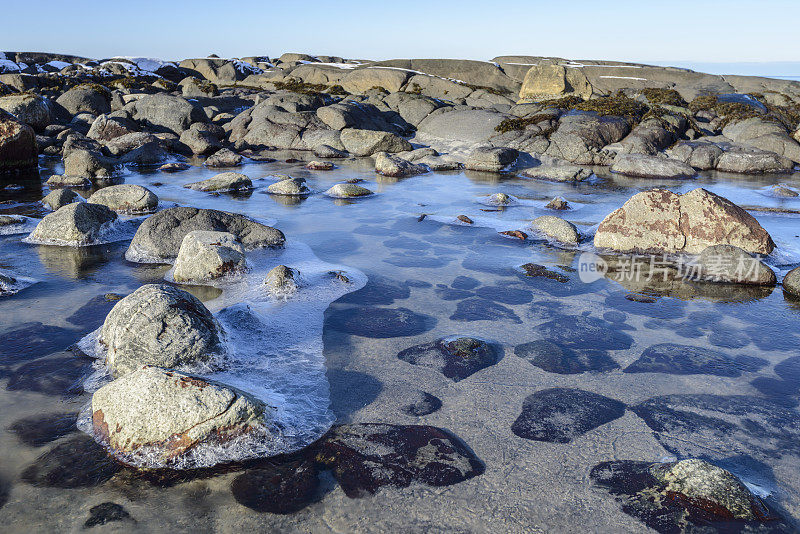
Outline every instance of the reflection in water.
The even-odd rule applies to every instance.
[[[62,277],[73,279],[81,279],[87,277],[102,265],[118,255],[127,248],[127,244],[114,243],[84,247],[73,247],[50,245],[39,245],[35,246],[41,262],[49,272]]]
[[[290,207],[294,207],[300,205],[307,200],[308,196],[290,195],[277,195],[269,194],[265,196],[267,196],[274,202],[283,206]]]

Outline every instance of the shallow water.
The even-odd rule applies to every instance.
[[[125,261],[126,240],[81,249],[23,243],[24,234],[0,236],[0,268],[37,281],[17,294],[0,299],[0,517],[8,531],[80,530],[95,505],[111,501],[124,507],[131,517],[105,526],[124,530],[261,531],[524,531],[539,530],[642,531],[644,525],[622,511],[612,497],[591,484],[590,468],[607,460],[661,461],[668,458],[699,456],[713,460],[767,493],[770,504],[796,523],[800,516],[800,427],[798,373],[785,361],[798,354],[800,306],[785,299],[779,287],[771,291],[706,284],[646,285],[602,279],[587,285],[576,274],[580,252],[592,250],[590,239],[576,251],[557,247],[541,239],[518,240],[498,235],[499,230],[524,229],[532,218],[545,214],[564,216],[589,237],[602,218],[638,191],[662,184],[679,193],[702,186],[743,206],[800,210],[800,200],[769,197],[768,186],[777,183],[800,187],[799,176],[749,177],[715,174],[684,182],[643,181],[602,174],[595,183],[572,185],[469,172],[435,173],[399,180],[376,176],[369,160],[339,162],[336,170],[312,172],[295,163],[250,163],[239,170],[252,178],[256,189],[249,194],[213,195],[181,187],[217,173],[200,167],[176,174],[128,172],[124,180],[152,188],[165,206],[172,203],[233,211],[275,224],[302,253],[289,259],[310,261],[320,272],[332,264],[354,274],[354,290],[327,307],[325,295],[294,303],[268,304],[266,315],[282,319],[238,340],[240,348],[255,340],[251,363],[271,355],[324,355],[324,376],[288,357],[277,367],[264,366],[262,380],[267,390],[284,376],[303,375],[276,393],[305,406],[318,428],[334,421],[432,425],[460,437],[486,467],[482,474],[450,486],[383,487],[377,494],[351,500],[326,472],[312,502],[295,513],[278,516],[239,505],[230,488],[241,467],[165,484],[107,467],[99,457],[60,467],[48,476],[30,477],[30,465],[44,471],[42,454],[83,438],[69,423],[90,399],[82,387],[95,368],[65,349],[100,326],[111,304],[97,298],[108,293],[127,294],[143,284],[162,281],[169,267]],[[568,416],[538,439],[521,437],[516,424],[527,397],[549,388],[577,388],[624,403],[623,415],[561,443],[552,436],[570,432]],[[396,357],[403,349],[457,334],[487,339],[503,346],[500,361],[456,382],[425,365],[414,365]],[[779,246],[767,261],[781,275],[800,262],[800,214],[752,211]],[[588,371],[567,373],[559,364],[531,360],[523,345],[545,337],[586,356]],[[665,343],[711,349],[716,358],[702,365],[676,361],[656,369],[637,362],[646,350]],[[265,193],[273,172],[305,177],[315,194],[303,200],[272,196]],[[240,300],[253,300],[245,284],[238,291],[189,288],[215,312]],[[336,200],[320,194],[334,183],[358,177],[377,194],[358,200]],[[43,212],[28,202],[41,197],[35,188],[14,196],[24,202],[0,205],[0,212],[42,217]],[[403,409],[420,390],[441,399],[441,408],[425,416],[412,415]],[[517,267],[532,261],[567,277],[567,282],[523,275]],[[500,191],[519,200],[505,209],[486,205],[483,198]],[[676,406],[688,403],[710,419],[685,421],[675,415]],[[575,209],[555,213],[543,207],[554,196],[563,196]],[[466,214],[475,224],[467,227],[455,219]],[[583,317],[591,318],[594,329],[582,329]],[[736,425],[717,428],[711,418]],[[720,408],[734,396],[736,409]],[[359,272],[369,279],[360,290]]]

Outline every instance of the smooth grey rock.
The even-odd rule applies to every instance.
[[[137,132],[138,129],[133,121],[127,118],[112,116],[108,114],[100,114],[93,122],[86,136],[99,141],[108,141],[128,134]]]
[[[417,125],[417,132],[426,136],[468,144],[485,143],[498,132],[494,129],[508,116],[494,111],[469,109],[448,111],[446,107],[430,114]]]
[[[145,365],[152,365],[170,368],[206,363],[222,351],[220,339],[221,327],[211,313],[199,300],[189,293],[173,286],[158,284],[146,284],[121,300],[111,309],[99,333],[99,341],[106,349],[106,363],[116,377],[133,372]]]
[[[124,107],[130,113],[132,118],[141,124],[157,131],[169,131],[179,136],[195,122],[206,122],[207,118],[201,108],[192,104],[182,97],[160,93],[141,97]]]
[[[32,240],[74,246],[85,246],[93,243],[100,239],[104,228],[110,223],[117,219],[117,215],[105,206],[83,202],[77,202],[61,207],[56,211],[45,216],[38,224],[30,235]]]
[[[55,211],[62,207],[75,202],[82,202],[84,198],[68,188],[55,189],[41,200],[42,204],[48,207],[53,211]]]
[[[180,142],[187,146],[195,155],[203,155],[216,152],[223,147],[219,137],[224,133],[219,126],[200,123],[195,123],[187,130],[180,135]]]
[[[98,115],[111,112],[111,107],[110,102],[111,96],[110,91],[101,86],[93,84],[83,84],[70,89],[56,99],[56,103],[64,108],[71,115],[76,115],[80,113],[90,113],[94,115]]]
[[[190,189],[208,192],[223,192],[248,190],[253,188],[252,182],[249,177],[243,174],[235,172],[226,172],[215,175],[211,178],[197,182],[185,184],[184,187]]]
[[[385,152],[380,152],[374,155],[375,161],[375,168],[376,172],[382,175],[392,177],[404,177],[426,173],[427,169],[421,165],[417,165],[399,157],[391,155]]]
[[[159,201],[157,196],[149,190],[141,186],[133,184],[121,184],[103,188],[95,192],[88,200],[89,203],[103,205],[116,212],[131,214],[139,214],[150,213],[156,210]]]
[[[347,128],[342,131],[340,136],[341,142],[345,149],[353,155],[358,157],[367,156],[380,152],[396,153],[411,150],[412,146],[408,141],[389,132],[365,130],[351,128]]]
[[[236,167],[242,165],[242,156],[226,148],[222,148],[208,158],[203,164],[209,167]]]
[[[546,236],[564,244],[573,245],[577,245],[579,238],[578,230],[573,224],[558,217],[549,215],[545,215],[536,218],[532,222],[530,228],[539,232]]]
[[[267,188],[268,193],[277,195],[296,196],[306,196],[311,194],[311,190],[306,186],[306,180],[303,178],[298,178],[288,177],[269,185]]]
[[[688,164],[678,160],[640,154],[619,154],[611,167],[611,171],[629,176],[644,178],[672,179],[691,178],[697,174],[695,170]]]
[[[722,244],[710,246],[703,250],[697,259],[697,265],[699,269],[699,274],[702,279],[714,282],[755,285],[775,285],[777,280],[774,271],[757,258],[736,246]]]
[[[795,297],[800,297],[800,267],[796,267],[788,272],[783,279],[782,284],[784,291]]]
[[[324,193],[327,195],[336,198],[350,198],[368,196],[374,193],[370,190],[355,184],[345,183],[341,183],[333,186]]]
[[[466,168],[470,170],[489,172],[503,172],[516,162],[519,154],[516,149],[501,147],[479,147],[471,152],[465,164]]]
[[[187,233],[182,242],[175,263],[173,274],[174,280],[179,283],[200,283],[219,278],[246,270],[246,264],[243,246],[233,234],[225,232],[197,230]]]

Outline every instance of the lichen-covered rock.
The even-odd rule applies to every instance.
[[[68,90],[56,99],[56,103],[64,108],[71,115],[76,115],[80,113],[90,113],[94,115],[98,115],[111,112],[111,94],[109,90],[97,84],[82,84]]]
[[[0,174],[35,168],[38,161],[35,133],[31,127],[19,121],[12,115],[0,109]]]
[[[695,170],[687,163],[677,160],[641,154],[619,154],[611,167],[611,171],[629,176],[644,178],[676,179],[687,178],[691,178],[697,174]]]
[[[208,362],[221,351],[220,337],[221,327],[206,307],[190,293],[169,285],[147,284],[117,302],[107,316],[100,332],[99,341],[106,349],[106,363],[116,377],[135,371],[145,365],[152,365],[170,368]]]
[[[132,184],[122,184],[106,187],[101,189],[92,194],[88,201],[90,203],[103,205],[114,211],[129,214],[141,214],[150,213],[156,210],[159,201],[157,196],[148,189],[138,185]]]
[[[264,283],[268,290],[273,294],[286,296],[297,291],[299,274],[296,270],[283,265],[279,265],[267,272]]]
[[[306,180],[302,178],[287,177],[267,186],[267,192],[274,195],[297,196],[306,196],[311,194],[311,190],[306,186]]]
[[[345,149],[354,156],[369,156],[378,152],[384,152],[393,153],[407,151],[412,149],[411,144],[406,140],[390,132],[357,129],[353,128],[347,128],[341,131],[340,140]]]
[[[175,281],[181,283],[201,283],[246,270],[246,264],[243,246],[234,235],[226,232],[208,231],[197,230],[189,232],[183,239],[175,264],[173,275]]]
[[[201,191],[210,192],[224,192],[248,190],[253,188],[251,179],[243,174],[235,172],[226,172],[215,175],[211,178],[197,182],[191,183],[184,185],[185,188]]]
[[[415,164],[396,156],[383,152],[379,152],[375,157],[375,168],[376,172],[382,175],[392,177],[405,177],[424,173],[428,171],[424,166]]]
[[[175,371],[149,366],[144,366],[101,387],[92,395],[92,421],[95,435],[111,448],[122,453],[134,453],[143,448],[151,449],[163,461],[174,460],[192,448],[204,443],[219,443],[260,428],[268,409],[264,403],[245,393],[224,385]]]
[[[51,109],[49,101],[43,97],[34,94],[26,93],[21,94],[14,94],[0,97],[0,109],[4,110],[13,115],[21,122],[26,124],[38,132],[43,131],[45,127],[49,125],[51,121]]]
[[[373,195],[372,191],[366,188],[350,183],[341,183],[335,185],[326,191],[325,194],[334,198],[353,198]]]
[[[83,202],[77,202],[62,207],[54,212],[47,215],[40,221],[28,238],[34,241],[75,246],[83,246],[94,244],[100,240],[104,229],[117,219],[117,215],[105,206]]]
[[[485,368],[495,364],[499,361],[502,353],[500,347],[483,340],[467,337],[458,337],[456,338],[443,338],[436,341],[415,346],[405,349],[398,354],[399,359],[408,363],[432,368],[440,372],[446,377],[458,382]]]
[[[437,487],[452,485],[482,474],[484,470],[483,464],[471,451],[456,438],[445,431],[431,426],[395,425],[376,423],[363,423],[335,427],[321,442],[317,457],[318,461],[331,467],[334,475],[347,496],[354,498],[376,493],[382,486],[407,487],[415,482]]]
[[[770,236],[750,214],[730,201],[699,187],[682,195],[667,190],[657,189],[636,194],[620,208],[607,216],[600,224],[594,238],[594,246],[624,252],[680,252],[698,254],[709,246],[720,244],[734,245],[750,253],[769,254],[775,246]]]
[[[530,228],[544,235],[561,243],[569,245],[576,245],[579,240],[579,234],[575,225],[558,217],[549,215],[546,215],[535,218],[532,222]]]
[[[701,279],[713,282],[758,285],[775,285],[777,280],[774,271],[757,258],[740,248],[730,245],[713,245],[703,250],[697,259],[696,264],[699,269],[698,275]]]
[[[259,223],[241,215],[215,210],[186,207],[176,207],[167,209],[152,215],[142,223],[136,233],[126,254],[126,258],[130,261],[159,262],[169,263],[177,256],[185,235],[194,230],[206,230],[228,232],[234,235],[246,249],[266,247],[282,247],[285,241],[285,235],[279,230]]]
[[[503,147],[479,147],[472,151],[466,161],[465,166],[468,170],[482,171],[487,172],[503,172],[516,162],[519,154],[516,149]]]
[[[138,129],[133,121],[127,118],[107,115],[109,114],[102,114],[95,119],[86,135],[91,139],[102,141],[109,141],[133,133],[137,133]]]
[[[63,188],[59,189],[56,189],[51,192],[42,199],[42,204],[54,211],[55,211],[62,207],[75,202],[82,202],[84,198],[68,188]]]
[[[207,118],[201,107],[194,105],[185,99],[174,95],[160,93],[141,97],[127,105],[125,109],[129,111],[132,118],[141,124],[157,131],[168,132],[180,135],[195,122],[206,122]]]

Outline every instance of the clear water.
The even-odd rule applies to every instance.
[[[283,516],[256,512],[237,504],[230,492],[231,472],[165,485],[119,475],[99,483],[67,488],[28,484],[21,475],[39,456],[76,434],[36,446],[25,444],[11,428],[20,420],[81,411],[90,397],[81,387],[94,368],[65,349],[102,324],[104,308],[84,304],[106,293],[127,294],[143,284],[162,281],[169,267],[125,262],[126,240],[81,249],[24,243],[20,234],[0,236],[0,267],[37,282],[0,302],[0,429],[0,516],[5,531],[79,530],[93,506],[109,500],[123,505],[135,520],[105,527],[145,531],[382,531],[526,531],[535,530],[642,531],[643,525],[620,511],[613,499],[592,487],[587,474],[594,464],[613,459],[659,461],[676,454],[633,411],[566,444],[521,440],[510,431],[526,396],[547,387],[581,388],[634,406],[658,395],[699,393],[749,396],[755,404],[769,399],[795,411],[799,394],[776,377],[773,366],[797,354],[800,308],[776,290],[646,287],[604,279],[584,285],[574,272],[580,251],[562,249],[537,238],[523,242],[498,235],[498,230],[523,229],[536,215],[557,214],[571,220],[589,237],[603,217],[636,192],[661,184],[681,193],[702,186],[744,206],[789,210],[785,212],[752,211],[779,246],[767,261],[780,275],[800,261],[800,200],[770,197],[769,186],[778,182],[800,187],[800,175],[749,177],[713,174],[692,181],[663,183],[602,175],[596,183],[572,185],[469,172],[434,173],[401,180],[378,177],[369,160],[340,162],[333,172],[310,172],[297,163],[249,163],[241,169],[257,186],[251,194],[214,196],[180,187],[216,174],[200,167],[174,174],[129,172],[124,181],[150,187],[163,202],[233,211],[276,223],[292,242],[311,251],[302,257],[318,266],[337,265],[353,273],[367,275],[368,285],[333,302],[325,315],[361,307],[404,308],[427,317],[428,331],[412,336],[370,337],[340,331],[321,319],[327,296],[286,306],[287,320],[239,342],[266,352],[322,353],[325,375],[319,394],[329,396],[329,418],[318,421],[427,424],[447,429],[464,441],[486,465],[485,474],[449,487],[384,488],[374,496],[351,500],[326,476],[316,501],[299,512]],[[575,374],[550,373],[515,355],[514,346],[538,339],[537,326],[554,318],[580,315],[610,319],[609,328],[632,336],[631,348],[608,352],[621,369]],[[747,442],[749,456],[730,452],[731,442],[711,435],[689,444],[719,460],[746,481],[768,492],[788,517],[800,518],[800,455],[772,453],[774,442]],[[501,342],[505,354],[499,362],[455,384],[430,368],[409,365],[395,356],[405,348],[457,333]],[[675,343],[718,350],[732,357],[758,357],[767,363],[732,376],[621,372],[647,348],[658,343]],[[360,200],[337,200],[318,194],[300,200],[266,195],[273,172],[304,176],[316,194],[344,179],[359,178],[377,194]],[[423,417],[407,415],[399,408],[410,393],[421,389],[442,399],[442,409]],[[0,212],[40,217],[44,214],[34,203],[42,193],[34,190],[4,195],[15,201],[0,205]],[[213,310],[253,296],[207,288],[189,288]],[[518,266],[531,262],[544,265],[571,278],[566,284],[521,276]],[[493,317],[458,316],[460,302],[477,298],[503,306]],[[482,199],[498,191],[520,199],[505,210],[487,206]],[[566,198],[574,209],[562,214],[543,208],[554,195]],[[264,382],[306,370],[287,366],[264,373]],[[468,277],[476,287],[460,294],[451,287],[457,277]],[[458,224],[455,217],[464,214],[476,222],[472,227]],[[625,298],[632,292],[651,296],[640,303]],[[277,337],[291,323],[292,334],[277,342]],[[287,388],[281,394],[300,396],[301,390]]]

